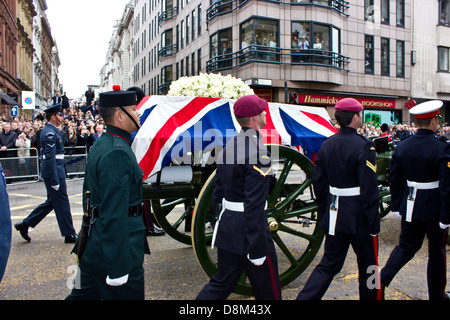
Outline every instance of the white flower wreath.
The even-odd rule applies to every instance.
[[[235,78],[230,75],[224,76],[217,74],[210,73],[210,74],[201,73],[197,76],[192,76],[182,77],[172,83],[167,96],[207,97],[214,97],[228,99],[237,99],[243,96],[254,94],[254,91],[240,79]]]

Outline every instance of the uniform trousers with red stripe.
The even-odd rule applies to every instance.
[[[445,291],[447,281],[446,274],[447,269],[446,258],[446,239],[448,231],[440,228],[438,220],[424,221],[413,220],[409,223],[402,217],[401,229],[399,243],[392,252],[385,266],[381,271],[381,284],[389,286],[394,277],[402,267],[414,257],[415,253],[421,249],[425,234],[428,239],[428,256],[427,277],[429,296],[429,300],[439,300],[443,298]]]
[[[297,296],[297,300],[320,300],[325,294],[335,275],[340,272],[344,264],[347,254],[349,246],[351,245],[357,257],[357,261],[359,272],[359,292],[361,300],[376,300],[381,298],[381,293],[379,281],[378,262],[378,237],[367,234],[349,234],[338,232],[333,235],[326,235],[323,257],[311,274],[304,287]]]
[[[234,290],[244,270],[252,286],[253,293],[256,300],[281,300],[281,291],[279,282],[277,256],[275,252],[268,254],[264,263],[260,266],[254,265],[246,256],[234,254],[218,248],[218,271],[210,280],[208,284],[201,290],[196,299],[199,300],[225,300]]]

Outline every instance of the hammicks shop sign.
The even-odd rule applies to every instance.
[[[298,97],[298,102],[301,106],[303,104],[324,105],[335,105],[339,100],[345,98],[340,96],[329,96],[300,94]],[[395,99],[381,99],[359,98],[354,98],[361,103],[364,108],[395,108]]]

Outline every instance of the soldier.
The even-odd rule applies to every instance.
[[[2,166],[0,162],[0,227],[0,284],[6,270],[7,262],[9,257],[11,246],[11,216],[10,207],[6,184],[5,178]]]
[[[142,182],[143,174],[131,149],[130,143],[131,133],[140,128],[138,115],[136,109],[136,92],[121,91],[116,85],[113,91],[100,94],[100,104],[99,111],[107,126],[106,130],[92,147],[88,158],[83,189],[83,194],[89,191],[93,214],[95,219],[91,226],[90,234],[79,262],[80,282],[74,288],[67,299],[76,299],[80,300],[91,299],[124,299],[141,300],[145,299],[143,262],[145,253],[150,253],[145,233],[142,202],[143,197]],[[78,253],[78,243],[74,247],[74,252]]]
[[[314,269],[305,286],[296,299],[303,300],[318,300],[322,298],[329,286],[333,278],[341,269],[344,263],[350,244],[357,255],[359,274],[359,291],[361,300],[372,300],[381,298],[381,291],[377,289],[379,285],[377,276],[378,234],[380,230],[380,218],[378,210],[379,198],[375,165],[376,157],[375,146],[373,142],[358,134],[356,130],[362,126],[362,106],[357,100],[350,98],[344,98],[335,105],[335,117],[341,128],[339,132],[324,141],[316,159],[313,175],[313,183],[318,205],[318,210],[322,228],[327,232],[325,241],[324,254],[318,266]]]
[[[420,104],[409,110],[415,117],[418,130],[416,134],[399,143],[392,157],[389,175],[390,188],[392,200],[391,207],[394,214],[401,216],[401,230],[399,243],[392,252],[385,266],[381,271],[381,279],[382,287],[388,286],[397,273],[415,254],[421,248],[425,234],[428,239],[428,245],[429,259],[427,273],[429,299],[442,299],[448,297],[445,293],[446,281],[446,263],[445,240],[450,222],[450,145],[443,140],[438,139],[435,134],[439,126],[439,110],[444,102],[435,100]]]
[[[62,108],[61,104],[57,104],[45,110],[46,116],[48,122],[40,134],[40,140],[42,161],[41,168],[41,175],[44,181],[47,192],[47,200],[42,204],[35,208],[22,222],[15,224],[15,227],[26,241],[32,241],[28,234],[28,227],[34,228],[54,209],[61,233],[67,243],[74,243],[76,240],[76,234],[73,225],[69,200],[67,193],[66,180],[66,174],[64,156],[64,144],[58,126],[61,125],[63,118]]]
[[[268,103],[254,95],[249,95],[238,99],[234,105],[234,113],[242,129],[225,147],[218,157],[217,171],[213,196],[213,203],[220,213],[215,227],[212,246],[217,245],[218,249],[218,271],[196,297],[200,300],[225,300],[234,289],[244,270],[250,281],[256,299],[281,299],[276,252],[269,229],[265,209],[265,204],[273,177],[270,155],[262,143],[259,130],[265,126],[265,110]]]

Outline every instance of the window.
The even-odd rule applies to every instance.
[[[389,24],[389,17],[390,13],[389,6],[390,0],[381,0],[381,23],[388,24]]]
[[[278,55],[269,52],[276,52],[276,50],[271,48],[278,47],[279,40],[278,39],[278,21],[260,18],[252,18],[241,25],[240,32],[241,42],[241,46],[240,48],[245,56],[241,57],[241,60],[245,61],[252,57],[260,60],[268,60],[273,61],[278,60]],[[250,46],[247,50],[246,48]]]
[[[201,49],[198,49],[197,54],[197,74],[200,74],[201,70]]]
[[[374,36],[370,35],[365,35],[365,73],[370,74],[374,74]]]
[[[210,58],[212,58],[218,55],[218,32],[210,37]]]
[[[374,4],[373,0],[364,0],[364,16],[366,21],[369,21],[374,22]]]
[[[396,0],[396,22],[397,26],[404,26],[405,9],[405,5],[404,0]]]
[[[404,41],[397,40],[396,45],[396,76],[399,77],[404,77],[405,75],[405,58],[404,60],[405,52],[405,45]]]
[[[195,38],[195,30],[196,16],[196,12],[194,9],[191,14],[192,26],[192,40],[196,39]]]
[[[173,54],[173,29],[168,29],[161,34],[161,46],[162,46],[161,50],[160,57],[168,56]]]
[[[211,36],[210,41],[210,57],[213,58],[219,55],[219,60],[217,65],[215,67],[223,68],[232,66],[232,28],[226,28],[228,29],[221,30]]]
[[[389,55],[390,51],[389,46],[389,39],[385,38],[381,38],[381,75],[384,75],[389,76],[390,74],[390,68],[389,70],[390,62]]]
[[[161,15],[163,20],[168,20],[174,17],[174,11],[173,0],[165,0],[163,3],[163,10],[164,10]]]
[[[180,77],[183,77],[184,75],[184,59],[181,59],[180,62]]]
[[[180,48],[183,49],[184,47],[185,31],[184,20],[182,20],[181,23],[181,31]]]
[[[186,42],[186,46],[189,42],[189,35],[190,37],[189,33],[190,23],[190,19],[189,15],[187,15],[185,20],[186,22],[186,29],[185,34]]]
[[[340,53],[340,30],[330,25],[307,21],[301,22],[292,22],[291,27],[291,63],[309,63],[341,66],[341,62],[338,56],[332,53]]]
[[[439,24],[442,25],[450,26],[450,0],[439,0]]]
[[[186,59],[186,63],[185,68],[186,66],[185,72],[186,76],[189,76],[189,56],[187,56]]]
[[[438,71],[449,72],[449,48],[447,47],[438,47]]]
[[[325,25],[321,24],[313,23],[313,44],[311,45],[313,49],[330,51],[329,43],[330,45],[330,29],[329,25]]]
[[[198,24],[197,22],[198,35],[201,35],[201,13],[202,11],[201,4],[199,4],[197,9],[198,15],[197,14]]]

